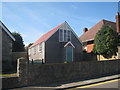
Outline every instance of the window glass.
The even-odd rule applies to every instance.
[[[66,43],[67,39],[67,30],[64,30],[64,40]]]
[[[66,42],[71,40],[71,31],[60,29],[59,30],[59,41],[62,42]]]
[[[39,44],[39,48],[38,49],[41,54],[42,52],[42,44]]]
[[[68,31],[68,41],[72,40],[71,39],[71,33],[72,32]]]
[[[62,42],[63,42],[63,30],[61,28],[59,31],[59,41]]]

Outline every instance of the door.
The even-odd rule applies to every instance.
[[[71,46],[67,46],[66,49],[66,59],[68,62],[72,62],[73,60],[73,47]]]

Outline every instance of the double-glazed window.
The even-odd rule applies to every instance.
[[[66,42],[71,40],[71,31],[67,30],[59,29],[59,41],[62,42]]]

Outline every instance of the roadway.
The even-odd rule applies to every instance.
[[[72,88],[66,89],[69,90],[120,90],[120,79],[113,79],[115,80],[111,80],[97,83],[83,86],[80,86]],[[50,87],[52,88],[48,87],[42,87],[44,88],[40,87],[23,87],[25,88],[21,88],[11,89],[14,90],[37,90],[35,89],[40,90],[67,90],[65,89],[61,89],[63,88],[58,89],[60,88],[56,88]]]
[[[120,90],[120,83],[120,79],[116,79],[108,81],[92,84],[83,86],[81,86],[78,87],[67,89],[70,90],[83,88],[117,88],[118,89],[119,87],[119,90]]]

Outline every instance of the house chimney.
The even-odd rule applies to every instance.
[[[119,12],[117,12],[116,19],[116,32],[119,33],[120,33],[120,16]]]
[[[88,28],[85,28],[83,29],[84,33],[88,31]]]

